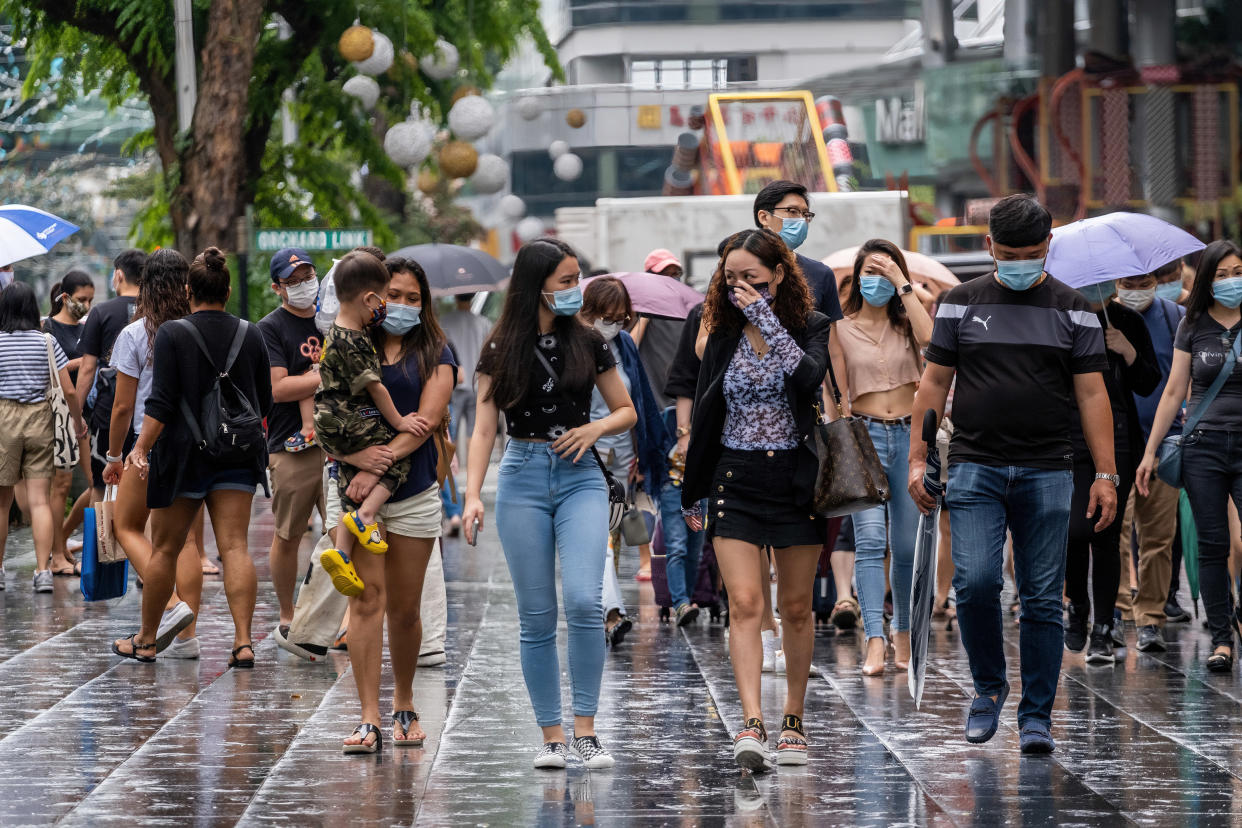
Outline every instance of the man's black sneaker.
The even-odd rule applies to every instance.
[[[1082,652],[1087,643],[1088,627],[1088,618],[1086,613],[1079,614],[1075,606],[1072,602],[1069,607],[1064,636],[1066,648],[1073,652]]]
[[[1090,637],[1086,662],[1092,664],[1115,664],[1113,641],[1110,628],[1097,624],[1092,627]]]
[[[1145,625],[1139,628],[1137,645],[1138,651],[1147,652],[1165,651],[1167,647],[1160,628],[1154,625]]]
[[[1167,621],[1173,623],[1185,623],[1191,621],[1191,616],[1177,603],[1176,599],[1169,599],[1164,607],[1164,611]]]

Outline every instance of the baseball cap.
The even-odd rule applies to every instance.
[[[272,256],[270,264],[270,273],[273,282],[282,281],[288,279],[297,267],[304,264],[314,266],[313,260],[304,250],[296,248],[283,248]]]
[[[650,252],[646,258],[644,264],[644,271],[654,273],[660,273],[667,267],[671,265],[682,267],[681,263],[675,255],[670,251],[666,249],[657,249]]]

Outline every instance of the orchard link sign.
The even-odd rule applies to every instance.
[[[369,228],[346,228],[342,229],[268,229],[256,231],[256,250],[272,252],[289,247],[298,248],[308,251],[327,251],[348,250],[361,246],[369,246],[373,244],[373,234]]]

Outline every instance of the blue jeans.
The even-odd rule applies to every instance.
[[[855,538],[855,576],[866,638],[883,637],[883,602],[885,590],[884,563],[886,548],[892,547],[890,574],[894,610],[893,631],[909,631],[910,597],[914,556],[914,544],[918,529],[918,510],[908,493],[907,486],[910,428],[908,424],[888,425],[867,421],[868,430],[888,478],[892,494],[889,503],[853,515]]]
[[[1071,470],[1046,470],[1014,466],[992,467],[967,462],[950,465],[946,502],[950,517],[958,623],[971,668],[975,691],[980,695],[997,695],[1006,684],[1001,598],[1006,527],[1012,532],[1016,584],[1021,605],[1020,642],[1022,698],[1018,708],[1018,724],[1034,720],[1050,726],[1064,643],[1062,599],[1071,499],[1073,490]]]
[[[698,578],[699,562],[705,536],[705,531],[692,532],[685,523],[682,513],[681,488],[666,481],[660,492],[660,503],[662,527],[666,558],[666,574],[672,607],[690,603]]]
[[[568,658],[575,716],[594,716],[597,709],[605,651],[601,601],[604,559],[601,550],[607,546],[609,503],[602,472],[588,453],[576,465],[557,456],[547,443],[510,440],[500,465],[496,501],[496,525],[515,590],[520,624],[520,649],[522,670],[538,724],[542,727],[562,724],[559,658],[557,647],[557,621],[556,564],[559,557],[568,633]]]

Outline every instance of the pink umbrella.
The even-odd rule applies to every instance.
[[[910,276],[912,282],[933,283],[942,288],[952,288],[961,282],[947,267],[931,257],[921,253],[903,250]],[[852,278],[854,263],[858,249],[858,246],[835,251],[821,261],[833,270],[839,281],[845,278]]]
[[[643,272],[607,274],[581,280],[583,291],[596,278],[616,278],[626,287],[636,314],[682,320],[686,319],[692,309],[703,302],[705,297],[694,289],[671,277]]]

